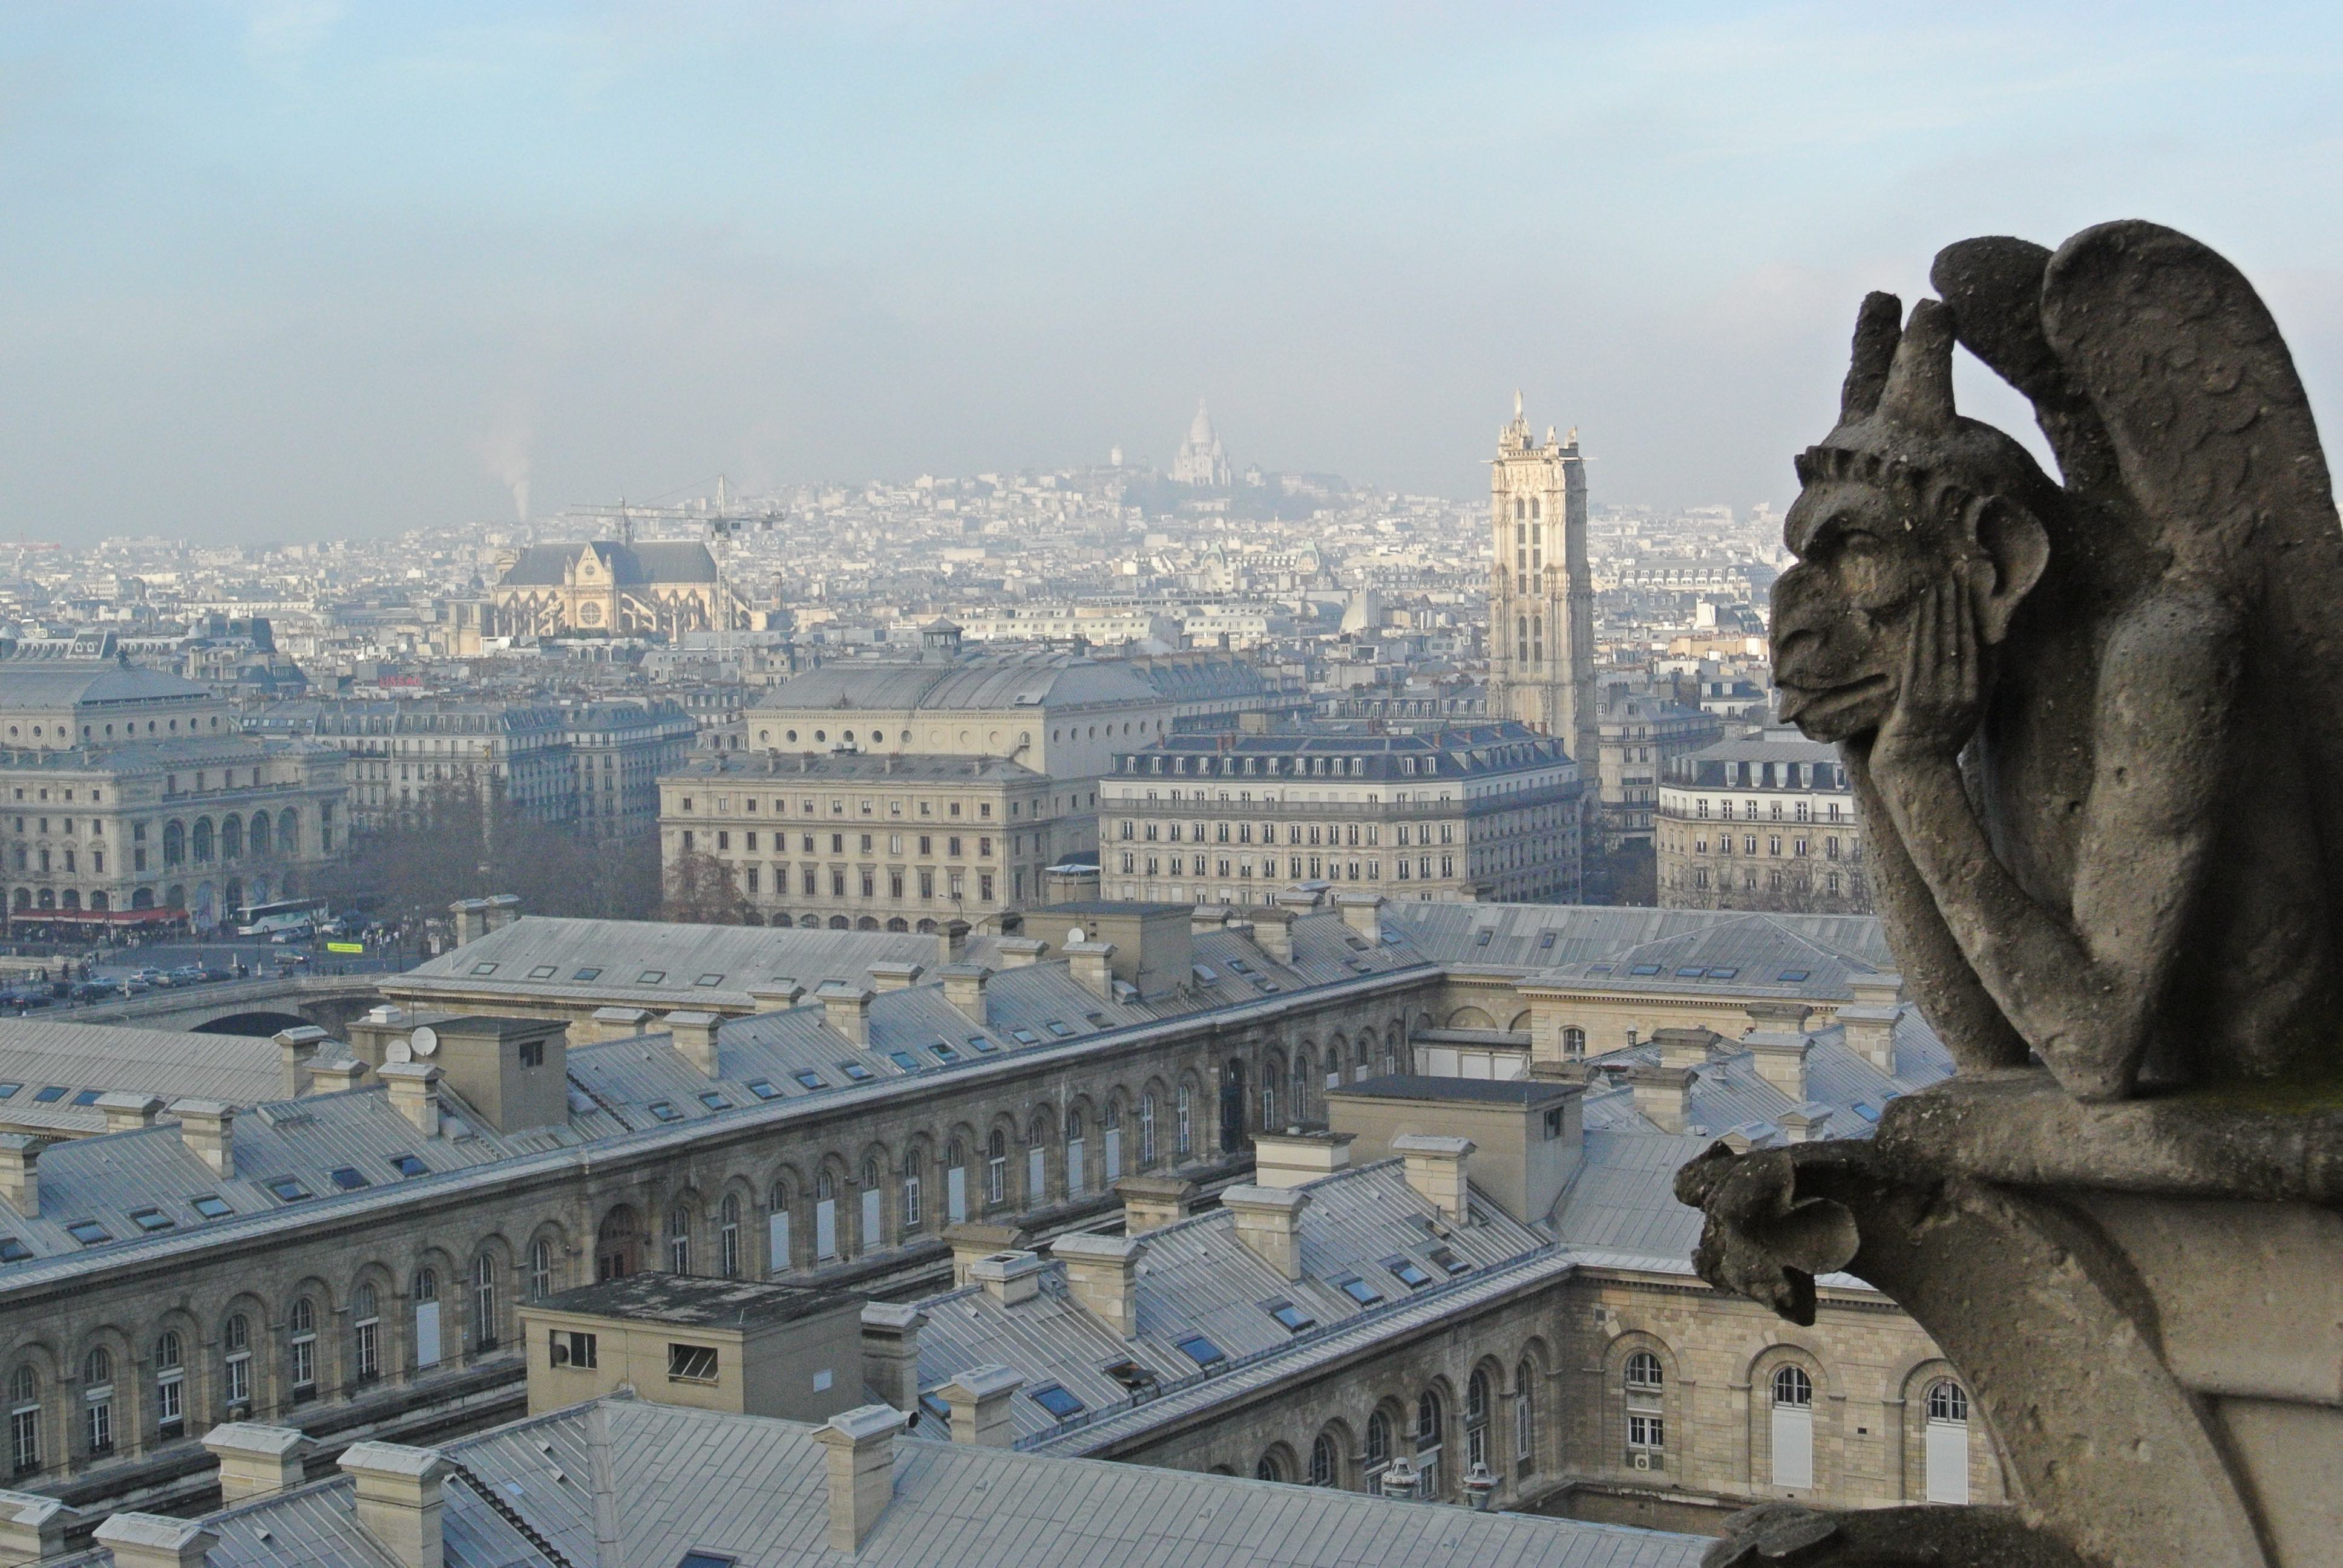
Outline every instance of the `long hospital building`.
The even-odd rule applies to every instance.
[[[1698,1218],[1669,1196],[1671,1172],[1716,1136],[1747,1145],[1863,1131],[1887,1100],[1944,1075],[1946,1052],[1901,996],[1870,920],[1377,900],[1299,892],[1252,909],[1111,901],[1048,910],[1048,927],[1000,937],[516,920],[398,980],[346,1041],[281,1036],[274,1093],[263,1058],[197,1081],[146,1050],[128,1082],[95,1027],[82,1053],[52,1025],[0,1105],[46,1095],[80,1114],[0,1136],[0,1355],[15,1488],[88,1509],[202,1507],[218,1483],[202,1436],[229,1420],[299,1429],[321,1460],[357,1441],[437,1442],[521,1412],[530,1370],[522,1317],[574,1288],[653,1272],[883,1293],[862,1315],[860,1377],[890,1404],[930,1410],[976,1364],[1011,1369],[1016,1447],[1456,1502],[1490,1488],[1502,1505],[1614,1523],[1704,1530],[1727,1510],[1773,1497],[1852,1503],[1998,1497],[2001,1473],[1955,1374],[1915,1323],[1857,1280],[1826,1279],[1817,1323],[1801,1330],[1702,1285],[1686,1261]]]

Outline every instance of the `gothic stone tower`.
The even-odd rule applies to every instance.
[[[1591,585],[1587,558],[1585,478],[1574,428],[1565,444],[1549,428],[1544,445],[1534,445],[1517,392],[1513,419],[1503,428],[1492,474],[1494,544],[1491,600],[1492,709],[1563,740],[1591,782],[1598,760]]]

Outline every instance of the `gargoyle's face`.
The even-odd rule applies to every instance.
[[[1785,519],[1785,541],[1798,561],[1776,581],[1773,592],[1772,646],[1781,716],[1815,740],[1834,742],[1874,730],[1889,716],[1897,698],[1916,607],[1929,586],[1956,576],[1966,543],[1947,522],[1870,484],[1831,478],[1804,488]]]

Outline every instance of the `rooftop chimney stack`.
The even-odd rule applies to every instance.
[[[982,965],[961,963],[946,966],[938,971],[946,1001],[970,1022],[980,1027],[987,1023],[986,990],[992,971]]]
[[[142,1513],[116,1513],[97,1524],[94,1535],[96,1542],[110,1550],[114,1568],[205,1568],[208,1551],[218,1543],[219,1536],[196,1522]]]
[[[226,1178],[235,1176],[233,1129],[236,1108],[221,1102],[197,1100],[180,1100],[169,1108],[179,1120],[182,1136],[187,1149],[216,1174]]]
[[[1843,1027],[1845,1044],[1882,1071],[1893,1075],[1896,1071],[1894,1032],[1904,1012],[1901,975],[1886,973],[1851,978],[1852,1003],[1837,1009],[1835,1019]]]
[[[702,1076],[713,1079],[720,1076],[717,1034],[723,1020],[722,1015],[710,1011],[689,1010],[669,1012],[664,1020],[674,1047]]]
[[[343,1057],[328,1061],[310,1063],[309,1076],[312,1094],[347,1092],[359,1087],[369,1069],[366,1062],[352,1057]]]
[[[107,1133],[136,1130],[153,1126],[165,1102],[160,1097],[126,1091],[110,1091],[100,1096],[95,1103],[104,1115]]]
[[[461,900],[452,902],[447,908],[455,935],[456,946],[459,948],[477,940],[487,933],[487,901],[483,900]]]
[[[583,1025],[571,1025],[580,1043],[634,1037],[645,1031],[653,1016],[650,1010],[618,1005],[598,1008]]]
[[[977,1446],[1008,1448],[1013,1446],[1015,1436],[1011,1401],[1024,1382],[1022,1376],[1001,1365],[988,1364],[972,1367],[941,1386],[940,1390],[950,1411],[950,1438],[952,1442]]]
[[[907,1412],[916,1409],[919,1392],[919,1333],[928,1316],[908,1302],[868,1302],[861,1308],[861,1345],[864,1380],[891,1405]]]
[[[1744,1037],[1741,1045],[1751,1052],[1753,1067],[1762,1079],[1796,1103],[1802,1104],[1809,1099],[1807,1058],[1813,1043],[1811,1035],[1761,1030]]]
[[[1683,1133],[1688,1126],[1688,1089],[1694,1074],[1690,1068],[1635,1067],[1623,1075],[1632,1090],[1635,1110],[1664,1131],[1674,1134]]]
[[[22,1217],[32,1218],[39,1215],[38,1158],[50,1141],[21,1133],[0,1134],[0,1198],[5,1198]]]
[[[309,1092],[309,1066],[319,1046],[329,1038],[324,1030],[311,1026],[301,1026],[279,1031],[273,1037],[280,1050],[281,1072],[281,1092],[285,1098],[298,1098]]]
[[[829,1509],[828,1543],[833,1551],[848,1553],[858,1552],[892,1498],[895,1435],[908,1422],[904,1412],[885,1405],[865,1405],[836,1414],[813,1433],[825,1448]]]
[[[1023,1233],[1015,1227],[965,1221],[947,1225],[941,1234],[952,1251],[954,1288],[963,1287],[971,1281],[973,1265],[989,1256],[1018,1250]]]
[[[1138,1236],[1183,1221],[1191,1216],[1198,1190],[1195,1183],[1179,1177],[1134,1175],[1120,1178],[1112,1185],[1123,1201],[1125,1235]]]
[[[83,1521],[80,1512],[53,1498],[15,1491],[0,1491],[0,1560],[12,1564],[31,1564],[65,1554],[67,1534]]]
[[[759,1014],[790,1010],[799,1005],[806,995],[806,989],[793,980],[773,982],[769,985],[750,988],[749,994]]]
[[[1252,924],[1252,940],[1265,957],[1280,963],[1291,964],[1293,955],[1292,926],[1296,917],[1292,910],[1269,906],[1249,911]]]
[[[967,921],[956,918],[944,922],[939,931],[940,953],[943,964],[953,964],[966,961],[967,943],[970,929]]]
[[[233,1506],[250,1498],[285,1491],[303,1483],[305,1477],[303,1453],[309,1440],[298,1430],[251,1422],[231,1422],[215,1425],[201,1441],[216,1460],[223,1506]]]
[[[1283,1132],[1262,1132],[1254,1139],[1256,1157],[1254,1185],[1269,1188],[1299,1187],[1350,1167],[1350,1145],[1357,1134],[1351,1132],[1287,1131]]]
[[[1664,1027],[1654,1030],[1650,1039],[1659,1048],[1659,1064],[1664,1068],[1688,1068],[1704,1066],[1710,1061],[1712,1044],[1721,1037],[1704,1028]]]
[[[1064,1265],[1069,1291],[1077,1302],[1122,1339],[1134,1338],[1138,1332],[1135,1282],[1138,1262],[1147,1244],[1140,1239],[1071,1231],[1051,1242],[1051,1255]]]
[[[1222,1207],[1233,1214],[1237,1239],[1287,1281],[1296,1282],[1302,1278],[1300,1252],[1300,1217],[1311,1201],[1309,1195],[1297,1190],[1240,1186],[1225,1190],[1222,1195]]]
[[[444,1568],[442,1481],[448,1462],[435,1451],[380,1442],[361,1442],[344,1452],[337,1463],[355,1478],[355,1513],[359,1524],[400,1568]]]
[[[1459,1137],[1411,1134],[1392,1139],[1390,1148],[1403,1158],[1405,1177],[1412,1189],[1434,1206],[1444,1219],[1460,1223],[1469,1221],[1469,1185],[1465,1163],[1477,1146],[1470,1140]]]
[[[512,894],[500,894],[483,900],[485,930],[489,932],[500,930],[512,924],[520,917],[522,901],[519,896]]]
[[[816,993],[825,1010],[825,1022],[858,1048],[869,1047],[870,1040],[870,1015],[873,993],[870,990],[843,981],[824,982]]]
[[[1346,890],[1337,895],[1335,900],[1346,927],[1373,942],[1380,942],[1382,931],[1380,912],[1383,900],[1381,895],[1370,892]]]
[[[1071,975],[1075,981],[1102,1000],[1114,1000],[1111,960],[1116,950],[1113,943],[1084,941],[1067,943],[1063,949],[1069,959]]]
[[[913,962],[899,960],[886,960],[869,966],[867,972],[872,990],[880,995],[908,989],[916,983],[924,971],[921,966]]]
[[[426,1062],[386,1062],[376,1070],[387,1088],[390,1108],[408,1120],[425,1138],[437,1137],[440,1130],[440,1101],[437,1086],[442,1076],[441,1069]]]
[[[1037,1254],[1030,1251],[1008,1250],[972,1261],[969,1267],[969,1278],[1003,1306],[1014,1306],[1038,1296],[1045,1263]]]
[[[1047,953],[1049,944],[1043,940],[1027,937],[1004,937],[994,944],[1001,970],[1026,967],[1038,962]]]

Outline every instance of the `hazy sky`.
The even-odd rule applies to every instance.
[[[2016,232],[2052,244],[2095,220],[2140,215],[2187,228],[2230,254],[2271,297],[2331,427],[2343,427],[2343,6],[2103,5],[1008,5],[591,6],[15,4],[0,20],[0,538],[156,530],[210,539],[349,536],[512,516],[521,484],[533,509],[672,491],[725,470],[739,486],[1096,462],[1111,447],[1166,461],[1204,395],[1235,460],[1472,496],[1517,385],[1535,422],[1581,426],[1597,501],[1785,501],[1791,453],[1826,428],[1855,303],[1867,286],[1918,291],[1936,246],[1975,233]]]

